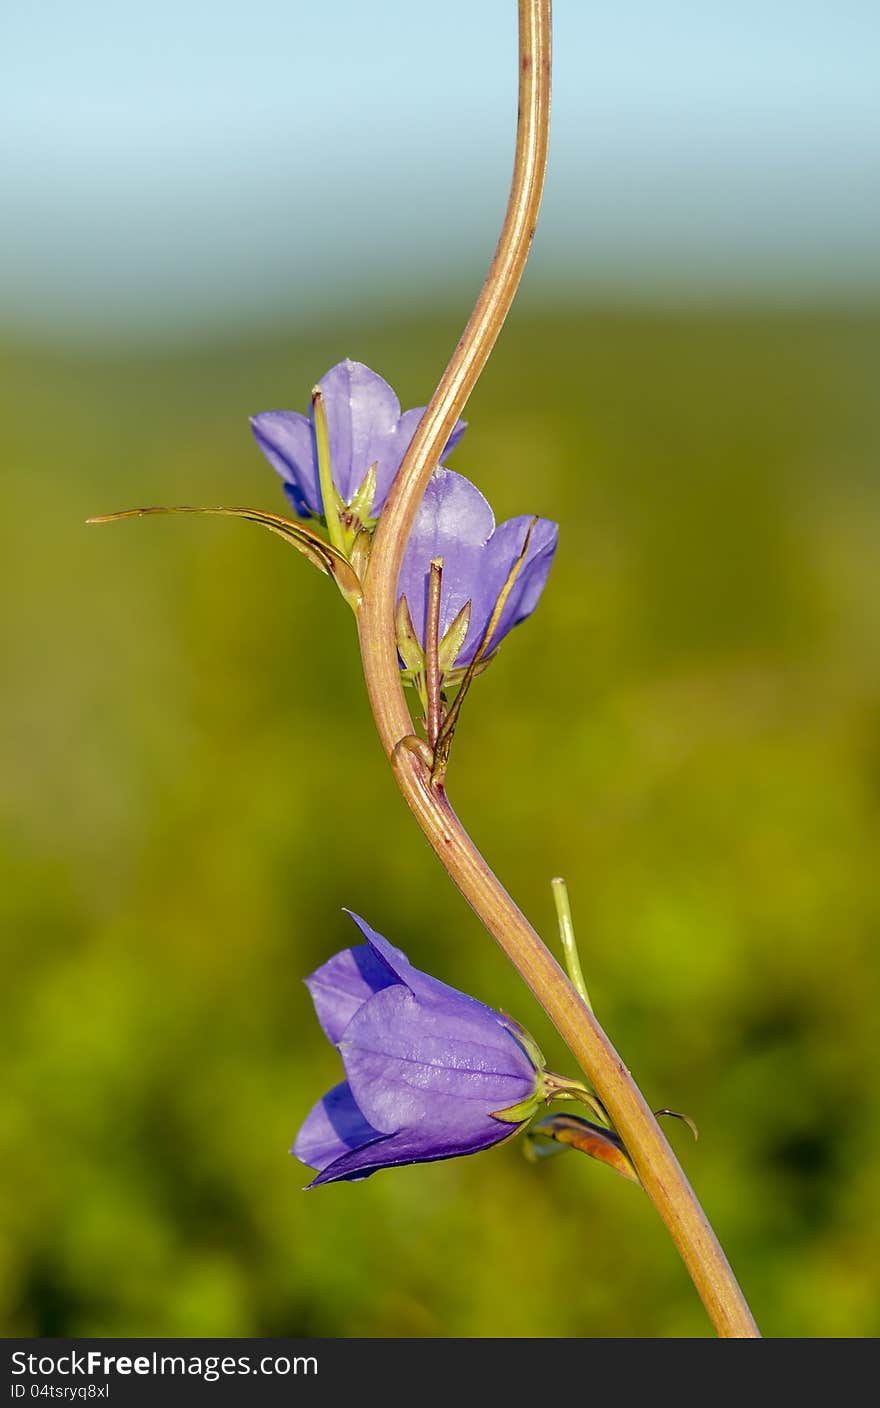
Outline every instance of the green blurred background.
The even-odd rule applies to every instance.
[[[305,1172],[285,1153],[303,1115],[339,1072],[300,978],[355,935],[340,905],[355,907],[429,971],[518,1016],[561,1069],[571,1065],[535,1004],[444,877],[400,802],[372,732],[349,614],[330,584],[294,553],[250,525],[156,520],[85,529],[89,512],[145,502],[250,502],[280,508],[275,480],[248,439],[246,412],[296,398],[343,351],[382,369],[409,405],[422,396],[455,333],[454,324],[427,319],[352,335],[254,341],[176,355],[94,358],[15,354],[4,367],[5,546],[4,997],[2,1317],[8,1331],[49,1334],[701,1335],[700,1308],[652,1210],[633,1188],[575,1154],[533,1169],[515,1143],[476,1158],[379,1174],[366,1183],[301,1193]],[[770,1335],[875,1335],[878,1329],[877,866],[880,735],[877,425],[873,410],[880,321],[853,315],[638,316],[586,311],[541,319],[516,315],[469,409],[472,425],[454,463],[478,476],[500,515],[538,508],[563,524],[559,555],[541,610],[511,638],[472,696],[456,746],[450,789],[474,835],[536,923],[552,936],[551,875],[568,875],[590,983],[601,1016],[652,1101],[691,1112],[702,1139],[670,1131]]]
[[[572,1065],[535,1003],[445,878],[397,797],[366,707],[350,614],[330,584],[290,550],[250,525],[182,519],[85,528],[89,514],[146,503],[246,503],[283,510],[278,483],[250,440],[246,416],[269,406],[303,407],[313,381],[346,354],[380,370],[408,407],[426,400],[458,334],[478,279],[465,266],[399,308],[392,272],[348,308],[327,273],[325,310],[297,316],[295,281],[274,311],[216,300],[211,318],[181,302],[174,337],[159,340],[139,304],[150,287],[128,270],[131,305],[59,311],[49,297],[7,306],[0,352],[0,462],[3,476],[2,943],[0,1134],[0,1330],[27,1335],[706,1336],[709,1325],[656,1215],[636,1189],[574,1153],[532,1168],[517,1142],[473,1158],[399,1170],[305,1195],[306,1172],[286,1153],[304,1114],[340,1072],[300,979],[356,935],[340,906],[355,908],[429,972],[518,1017],[560,1070]],[[450,464],[476,479],[501,517],[534,510],[561,522],[560,548],[544,601],[473,690],[455,746],[449,789],[466,824],[539,929],[554,942],[550,876],[568,876],[587,976],[600,1016],[652,1103],[691,1113],[702,1137],[669,1130],[768,1336],[875,1337],[880,1329],[877,1051],[880,797],[879,314],[873,286],[810,274],[794,292],[768,257],[741,298],[699,296],[675,273],[652,300],[635,277],[612,298],[574,281],[563,299],[540,255],[535,276],[466,412],[472,426]],[[549,248],[565,224],[576,254],[582,226],[550,204]]]

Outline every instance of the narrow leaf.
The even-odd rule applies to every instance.
[[[345,557],[313,530],[296,521],[283,516],[255,509],[240,507],[154,506],[131,509],[92,517],[86,521],[90,524],[99,524],[152,515],[193,514],[239,518],[254,522],[266,528],[296,548],[319,570],[333,577],[345,597],[355,607],[362,595],[358,578]]]
[[[687,1114],[664,1107],[654,1112],[655,1117],[670,1117],[678,1120],[682,1122],[687,1126],[691,1133],[695,1142],[699,1140],[699,1131],[693,1119]]]

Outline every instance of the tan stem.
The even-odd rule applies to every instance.
[[[451,808],[442,786],[432,785],[424,758],[401,743],[412,731],[399,673],[394,625],[397,581],[410,528],[434,465],[491,351],[513,299],[525,265],[538,214],[547,155],[550,82],[550,0],[519,0],[519,116],[512,188],[500,239],[486,280],[469,321],[413,439],[378,523],[358,619],[365,682],[380,737],[401,791],[422,830],[456,885],[534,993],[592,1084],[624,1142],[644,1188],[668,1228],[719,1335],[726,1337],[759,1338],[759,1332],[724,1254],[652,1112],[615,1049],[550,952],[483,859]]]
[[[442,583],[442,559],[433,559],[430,565],[425,641],[426,679],[426,696],[427,700],[426,723],[428,742],[432,752],[436,749],[442,718],[442,707],[439,662],[439,629]]]

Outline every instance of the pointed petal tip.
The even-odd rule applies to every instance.
[[[382,961],[394,976],[395,981],[408,985],[415,972],[406,954],[395,946],[354,911],[346,908],[344,912],[348,914],[359,929],[369,947]]]
[[[376,932],[368,922],[355,911],[343,905],[342,912],[350,918],[360,931],[363,936],[368,942],[372,941],[372,937]]]
[[[296,1152],[296,1147],[294,1144],[288,1152],[290,1156],[295,1158],[306,1167],[310,1167]],[[310,1191],[315,1185],[317,1174],[308,1182],[301,1186],[301,1191]]]
[[[296,1152],[296,1143],[288,1151],[288,1155],[295,1158],[306,1167],[310,1167]],[[309,1191],[316,1185],[314,1176],[309,1182],[301,1186],[301,1191]]]

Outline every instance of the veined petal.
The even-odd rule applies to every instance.
[[[440,1142],[436,1133],[423,1127],[404,1130],[379,1138],[352,1151],[343,1153],[335,1161],[324,1165],[308,1187],[315,1187],[337,1181],[356,1181],[384,1168],[396,1167],[421,1162],[430,1162],[479,1152],[505,1140],[517,1132],[517,1127],[492,1119],[484,1128],[473,1130],[467,1139],[460,1137],[448,1145]]]
[[[358,1150],[386,1137],[369,1125],[356,1103],[348,1084],[343,1082],[332,1089],[313,1107],[300,1129],[291,1151],[301,1162],[312,1168],[323,1170],[330,1164],[354,1150]]]
[[[409,445],[421,419],[427,407],[423,406],[404,411],[398,423],[397,432],[404,442],[404,451]],[[460,442],[469,423],[459,419],[455,424],[451,433],[439,457],[441,465],[447,455],[451,453]]]
[[[375,457],[377,464],[377,488],[374,504],[374,514],[378,513],[383,505],[399,468],[426,408],[424,406],[411,409],[403,413],[381,450]],[[453,451],[460,441],[467,427],[466,421],[458,420],[439,457],[441,462]]]
[[[495,522],[491,507],[475,485],[459,474],[442,467],[433,472],[416,516],[405,554],[398,583],[398,597],[406,595],[412,621],[419,640],[424,644],[428,583],[431,559],[443,558],[443,574],[440,614],[440,638],[444,635],[465,603],[472,598],[479,579],[483,549],[493,533]]]
[[[343,1026],[337,1041],[347,1078],[310,1111],[292,1151],[319,1171],[311,1185],[362,1178],[381,1168],[475,1153],[514,1135],[546,1095],[543,1059],[532,1043],[501,1014],[414,968],[405,956],[356,914],[352,914],[367,942],[335,956],[308,980],[326,1031],[332,1036]]]
[[[333,481],[346,504],[354,497],[371,465],[385,458],[388,437],[392,435],[400,418],[400,404],[393,390],[383,378],[361,363],[346,359],[332,368],[318,383],[323,395],[328,431]]]
[[[367,942],[377,955],[396,976],[399,981],[425,1000],[453,1000],[460,1005],[471,1005],[482,1013],[491,1012],[484,1004],[414,967],[405,954],[376,931],[361,917],[351,910],[345,910],[358,926]],[[360,951],[356,947],[352,952]]]
[[[518,1104],[536,1091],[536,1073],[531,1061],[495,1013],[479,1004],[458,1003],[454,995],[424,999],[402,985],[385,988],[363,1004],[348,1025],[338,1045],[354,1098],[370,1124],[388,1134],[422,1125],[430,1132],[430,1145],[453,1153],[459,1144],[472,1148],[472,1141],[489,1133],[493,1111]]]
[[[364,1001],[385,987],[398,982],[397,974],[375,947],[365,943],[339,952],[305,979],[320,1024],[330,1041],[336,1044],[349,1022]]]
[[[333,483],[343,502],[350,505],[375,465],[375,485],[371,501],[358,516],[377,517],[425,408],[416,408],[401,415],[399,400],[387,381],[362,363],[347,358],[330,369],[319,382],[326,421]],[[314,427],[314,410],[308,418],[295,412],[269,411],[252,418],[253,431],[261,449],[284,480],[287,497],[301,516],[320,516],[324,513],[320,488]],[[443,456],[455,448],[467,425],[458,420],[444,448]]]
[[[469,664],[479,646],[484,633],[509,574],[520,555],[533,518],[526,514],[506,521],[497,527],[483,553],[473,595],[470,626],[464,645],[457,659],[458,664]],[[546,519],[538,519],[532,529],[526,557],[520,568],[486,652],[490,653],[513,627],[530,615],[536,606],[549,574],[558,541],[558,525]]]
[[[296,412],[288,411],[266,411],[251,418],[251,426],[258,445],[272,466],[285,482],[285,490],[294,507],[301,516],[320,515],[322,511],[312,428],[308,418]]]
[[[363,936],[393,971],[401,978],[401,970],[407,970],[413,968],[405,954],[393,945],[373,928],[360,916],[352,910],[344,909],[345,913],[351,918],[360,930]]]

